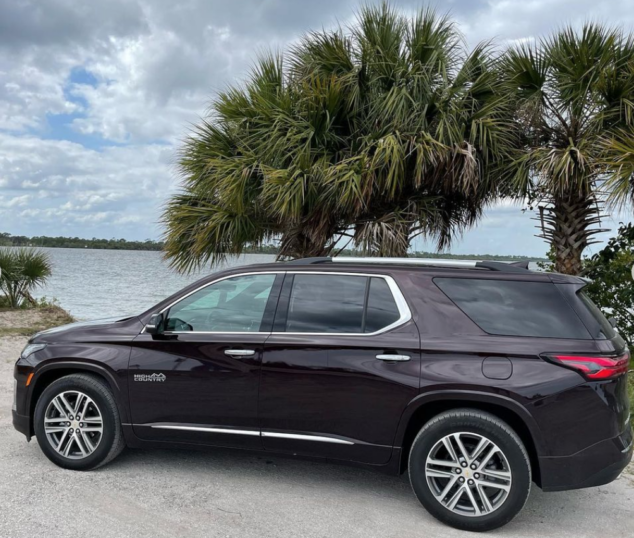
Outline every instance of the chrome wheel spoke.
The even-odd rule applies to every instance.
[[[481,500],[484,509],[483,511],[487,513],[493,511],[493,507],[490,500],[488,496],[482,487],[482,482],[476,484],[476,490]]]
[[[460,434],[455,434],[454,437],[460,453],[459,456],[461,457],[469,464],[470,460],[469,454],[462,441],[461,438]]]
[[[434,497],[446,508],[457,514],[470,517],[478,517],[495,511],[507,500],[512,484],[512,473],[507,459],[502,451],[494,442],[479,434],[468,432],[459,432],[447,435],[438,441],[429,452],[425,464],[425,478]]]
[[[57,396],[51,403],[55,408],[60,415],[66,420],[68,420],[68,415],[65,410],[62,403],[58,400]]]
[[[442,504],[444,499],[449,493],[458,480],[458,476],[453,476],[447,483],[447,484],[440,494],[435,496],[438,499]]]
[[[427,469],[426,473],[428,477],[445,478],[450,478],[452,479],[457,476],[457,475],[450,471],[434,469]]]
[[[59,401],[63,404],[63,406],[67,413],[67,415],[71,416],[74,414],[73,409],[68,402],[63,393],[58,396]]]
[[[48,434],[64,432],[68,429],[66,426],[62,426],[56,425],[58,426],[45,426],[45,432]]]
[[[466,487],[465,490],[467,496],[471,504],[476,516],[478,516],[482,514],[482,513],[475,498],[471,489],[472,488]]]
[[[511,478],[511,473],[507,471],[498,470],[490,469],[482,469],[481,472],[484,475],[493,478],[509,481]]]
[[[438,466],[444,467],[459,468],[461,467],[459,463],[451,461],[441,460],[437,460],[433,459],[435,460],[429,460],[427,461],[427,465]]]
[[[510,485],[508,484],[504,484],[496,482],[484,480],[480,480],[476,482],[482,486],[497,489],[499,490],[510,491]]]
[[[451,438],[449,437],[445,437],[442,441],[444,446],[447,451],[453,462],[455,462],[457,467],[459,465],[458,461],[458,457],[453,446],[451,442]]]
[[[462,486],[458,488],[458,489],[454,494],[449,500],[445,506],[451,510],[455,508],[458,502],[462,496],[465,490],[464,486]]]
[[[478,458],[490,444],[489,440],[485,438],[482,438],[477,446],[474,450],[471,457],[471,461],[476,461]]]

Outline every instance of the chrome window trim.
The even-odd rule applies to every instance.
[[[163,333],[168,335],[181,334],[188,334],[267,335],[315,336],[319,335],[355,337],[369,337],[382,334],[403,325],[412,319],[411,311],[405,298],[398,285],[392,276],[383,274],[333,271],[306,271],[288,270],[286,271],[257,271],[235,274],[219,278],[209,282],[195,289],[166,306],[158,313],[162,314],[176,304],[193,294],[211,285],[228,279],[262,274],[326,275],[350,276],[383,278],[387,283],[400,314],[399,319],[387,326],[377,331],[370,333],[340,333],[318,332],[288,332],[284,331],[260,332],[236,331],[232,332],[224,331],[167,331]],[[146,324],[140,334],[145,333]]]
[[[271,335],[288,335],[305,336],[316,335],[339,336],[366,337],[378,335],[382,334],[407,323],[413,317],[403,294],[394,279],[390,275],[369,273],[344,272],[322,271],[288,271],[289,274],[307,274],[351,276],[370,277],[382,278],[387,282],[400,314],[399,319],[387,326],[377,331],[370,333],[345,333],[323,332],[272,332]]]

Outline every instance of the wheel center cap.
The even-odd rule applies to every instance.
[[[79,422],[75,420],[74,420],[72,421],[71,422],[71,428],[75,429],[79,428]]]
[[[471,478],[471,473],[470,469],[466,468],[465,470],[464,468],[464,474],[466,478]]]

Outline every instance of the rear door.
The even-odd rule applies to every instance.
[[[418,393],[420,372],[419,335],[407,303],[395,281],[387,275],[300,272],[286,274],[272,334],[265,343],[261,374],[259,409],[263,446],[270,450],[380,464],[390,460],[398,422],[405,407]]]

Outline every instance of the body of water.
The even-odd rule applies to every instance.
[[[232,266],[272,262],[276,258],[272,255],[250,254],[229,260],[221,266],[191,275],[182,275],[171,269],[163,259],[161,251],[130,251],[87,249],[42,248],[49,256],[53,265],[53,273],[45,286],[36,289],[33,295],[37,297],[56,298],[61,306],[79,320],[85,320],[129,314],[138,314],[190,283],[216,271]]]

